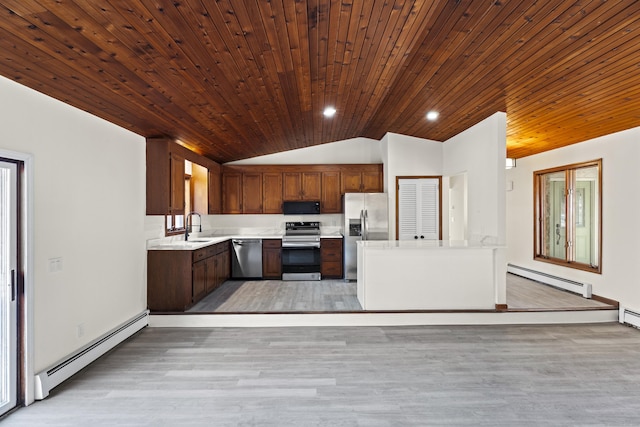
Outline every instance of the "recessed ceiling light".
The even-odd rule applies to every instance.
[[[336,109],[333,107],[328,107],[324,109],[323,115],[326,117],[333,117],[335,114],[336,113]]]
[[[437,119],[439,115],[440,114],[436,111],[429,111],[426,116],[427,119],[432,121]]]

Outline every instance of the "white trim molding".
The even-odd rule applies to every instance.
[[[149,311],[146,310],[128,321],[95,340],[71,355],[60,361],[53,366],[39,373],[35,377],[35,399],[40,401],[49,395],[50,390],[63,382],[137,332],[148,325]]]

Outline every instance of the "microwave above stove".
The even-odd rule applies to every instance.
[[[314,214],[320,214],[320,201],[283,201],[283,213],[286,215]]]

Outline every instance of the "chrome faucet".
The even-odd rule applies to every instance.
[[[185,221],[185,241],[188,241],[189,233],[192,232],[193,224],[193,220],[192,215],[196,215],[200,218],[199,225],[199,232],[202,232],[202,221],[201,214],[200,214],[196,212],[191,212],[186,216]],[[189,222],[189,218],[191,218],[191,225]]]

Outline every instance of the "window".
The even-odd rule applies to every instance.
[[[602,183],[601,177],[602,159],[593,161],[534,172],[535,211],[534,216],[535,250],[534,256],[536,260],[548,262],[578,269],[601,273]]]

